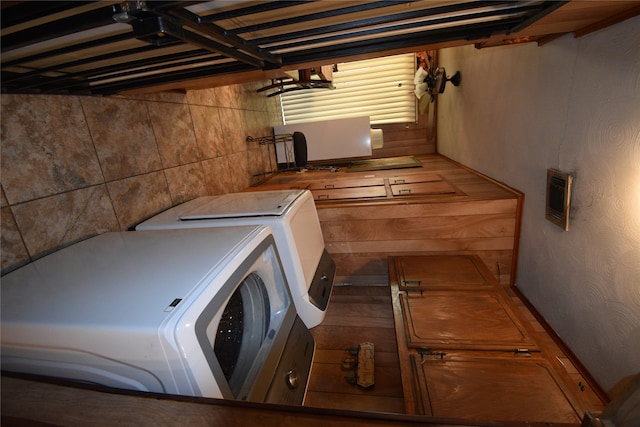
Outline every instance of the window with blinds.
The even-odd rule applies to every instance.
[[[415,54],[404,54],[367,60],[337,64],[337,71],[333,71],[333,84],[336,89],[309,89],[287,92],[281,95],[281,101],[284,124],[291,124],[343,118],[369,116],[371,124],[416,122],[416,104],[413,81],[416,67]]]

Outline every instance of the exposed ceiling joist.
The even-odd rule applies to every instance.
[[[214,86],[230,82],[272,77],[305,64],[323,65],[356,58],[380,56],[398,52],[472,44],[481,47],[525,41],[541,41],[557,35],[592,27],[598,23],[639,12],[637,4],[631,1],[573,2],[535,0],[529,1],[461,1],[457,0],[375,1],[349,0],[319,1],[212,1],[86,1],[2,2],[2,92],[7,93],[37,93],[94,95]]]

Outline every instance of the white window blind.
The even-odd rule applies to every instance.
[[[333,74],[333,84],[336,89],[309,89],[287,92],[281,95],[281,101],[284,124],[291,124],[343,118],[369,116],[371,124],[416,122],[416,106],[413,81],[416,67],[415,54],[405,54],[366,60],[337,64],[337,70]]]

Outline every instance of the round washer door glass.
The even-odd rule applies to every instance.
[[[269,329],[270,313],[270,307],[267,290],[261,277],[254,273],[250,273],[242,282],[235,291],[224,309],[217,331],[214,347],[215,354],[234,395],[237,396],[257,356]]]

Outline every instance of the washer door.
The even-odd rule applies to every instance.
[[[254,273],[250,273],[243,281],[233,294],[224,309],[217,331],[214,348],[218,361],[234,395],[237,396],[246,380],[257,357],[269,329],[270,313],[270,305],[266,287],[261,277]]]

